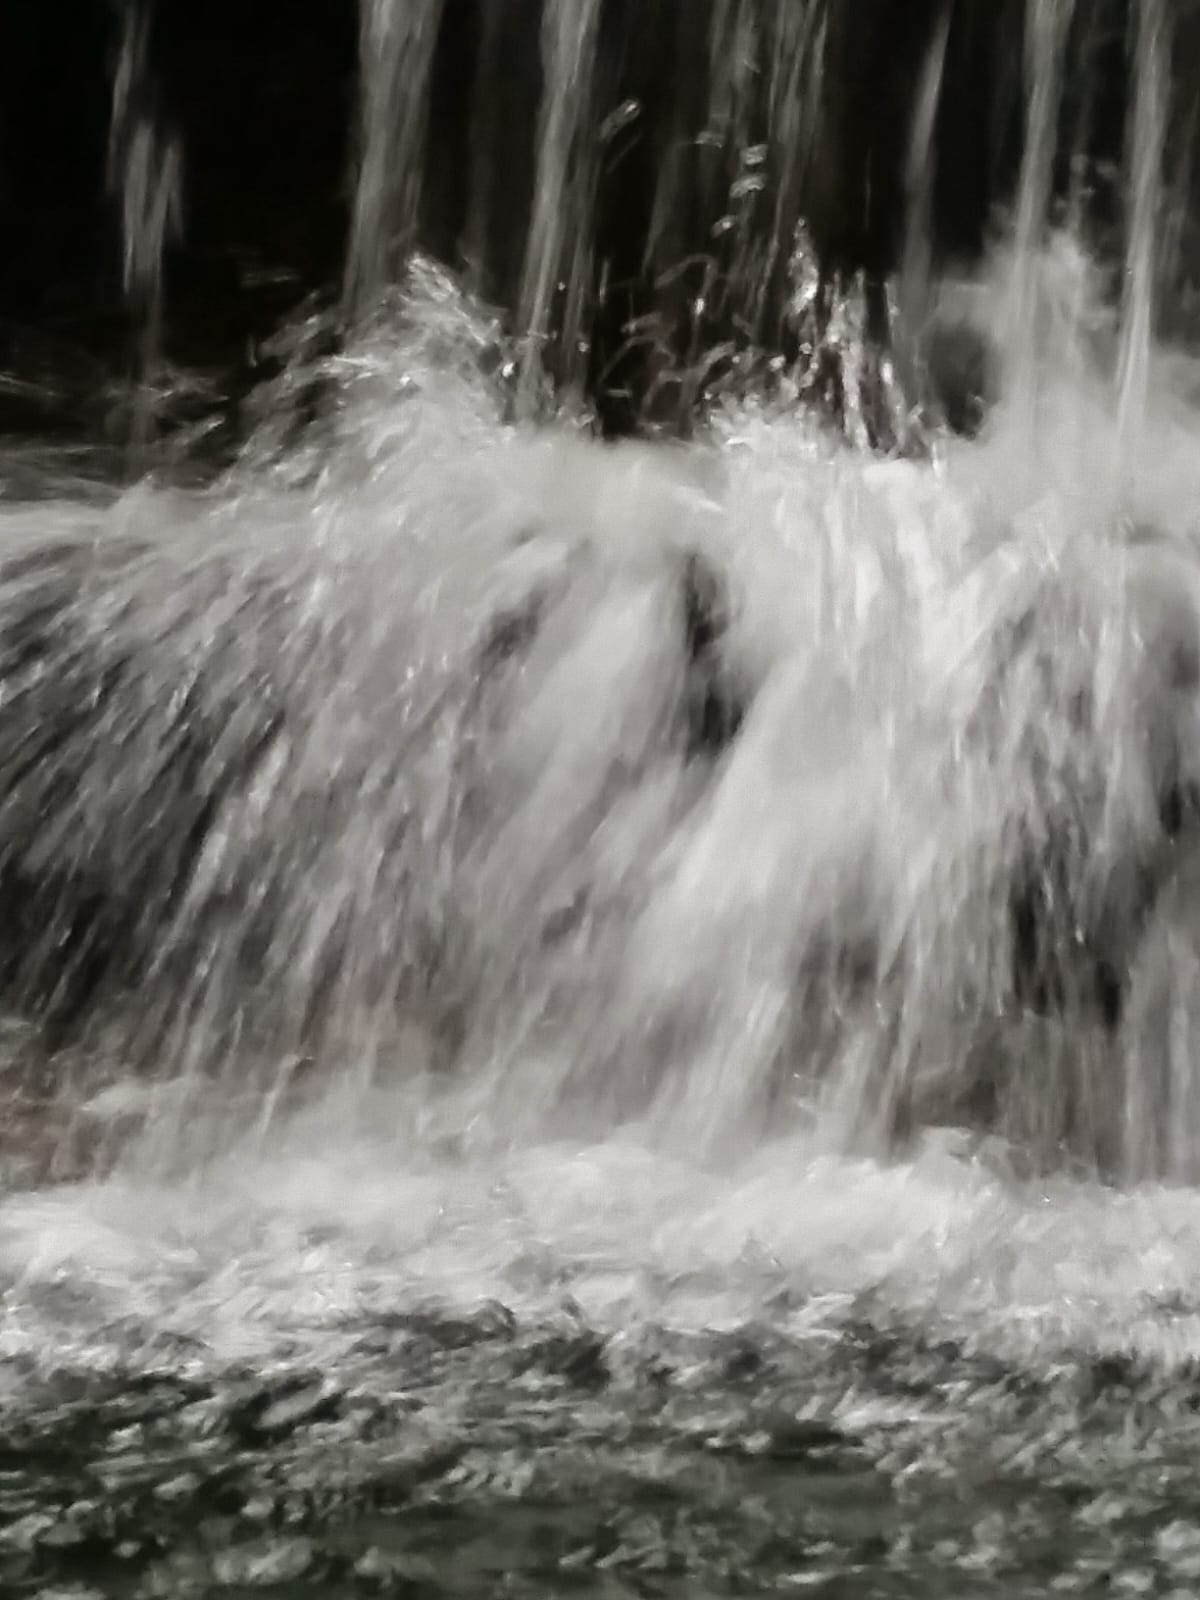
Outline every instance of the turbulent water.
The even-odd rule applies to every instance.
[[[535,154],[539,186],[508,331],[412,250],[441,1],[364,0],[356,186],[339,337],[319,322],[290,331],[286,370],[253,397],[245,449],[221,465],[205,435],[162,438],[164,247],[182,223],[184,155],[156,98],[142,11],[132,6],[114,86],[109,180],[119,212],[135,355],[127,411],[136,460],[4,446],[0,483],[0,1588],[9,1596],[488,1595],[941,1597],[1194,1594],[1200,1584],[1200,1008],[1200,387],[1194,359],[1154,344],[1169,41],[1162,0],[1138,6],[1125,270],[1117,293],[1069,232],[1045,240],[1071,2],[1030,5],[1025,153],[1011,246],[972,281],[936,287],[927,236],[950,10],[935,33],[916,98],[894,360],[869,351],[861,286],[831,300],[797,229],[821,101],[829,8],[718,2],[697,52],[711,81],[676,85],[646,262],[676,299],[677,209],[712,203],[720,249],[687,316],[728,320],[765,344],[785,311],[802,335],[798,364],[709,361],[659,380],[706,405],[689,444],[596,444],[578,414],[595,267],[589,219],[604,149],[641,111],[602,104],[597,0],[545,8]],[[475,281],[483,281],[507,84],[500,11],[488,22],[471,128]]]
[[[786,401],[729,404],[691,447],[597,446],[563,422],[519,425],[495,330],[436,272],[417,266],[405,296],[314,376],[301,362],[264,400],[262,426],[238,464],[201,482],[170,467],[121,491],[61,459],[11,454],[1,532],[0,851],[7,911],[4,1178],[0,1217],[0,1581],[8,1594],[945,1595],[1192,1592],[1199,1573],[1199,1102],[1188,1030],[1198,952],[1188,818],[1200,771],[1196,417],[1188,362],[1151,351],[1142,449],[1125,447],[1118,335],[1093,295],[1087,261],[1063,240],[1030,279],[1041,331],[1037,425],[1002,401],[975,441],[932,432],[908,461],[858,453]],[[1002,329],[1012,293],[1004,265],[945,311]],[[1096,972],[1130,973],[1115,1016]],[[316,384],[323,399],[307,431],[289,419]]]

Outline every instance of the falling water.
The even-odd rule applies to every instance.
[[[121,233],[124,289],[133,324],[134,365],[131,402],[130,442],[138,452],[150,442],[154,429],[162,362],[164,253],[168,240],[180,237],[182,222],[182,158],[178,139],[165,132],[154,112],[154,95],[147,55],[149,10],[131,1],[126,10],[122,42],[114,76],[108,157],[108,182],[121,204]]]
[[[803,188],[817,137],[819,67],[825,43],[826,10],[813,3],[776,9],[774,34],[767,39],[768,59],[770,63],[768,113],[775,193],[775,210],[770,235],[764,284],[785,275],[790,243],[796,236],[803,206]],[[769,338],[769,329],[762,325],[759,336]]]
[[[526,370],[527,382],[535,385],[541,366],[540,348],[550,335],[556,300],[559,304],[558,335],[566,365],[563,376],[568,386],[579,378],[591,259],[589,224],[595,182],[591,93],[601,7],[600,0],[566,0],[545,8],[542,25],[542,54],[546,85],[539,124],[534,206],[520,296],[520,322],[530,341]]]
[[[666,323],[675,315],[691,330],[683,370],[663,373],[663,380],[679,383],[684,412],[694,408],[711,370],[728,356],[728,328],[738,328],[756,348],[769,349],[778,343],[796,297],[793,265],[821,113],[822,71],[829,11],[823,0],[799,0],[796,5],[760,7],[751,0],[723,0],[711,6],[699,92],[689,81],[675,86],[676,122],[659,171],[646,257],[662,293]],[[698,206],[704,218],[702,263],[689,254],[688,217]],[[680,308],[677,290],[683,284],[689,292]],[[714,328],[723,327],[721,342],[713,348]]]
[[[416,236],[427,125],[430,81],[443,0],[360,0],[360,54],[362,86],[357,177],[345,276],[345,296],[348,309],[355,315],[369,311],[388,284],[394,282]]]
[[[952,8],[944,3],[932,38],[916,99],[905,184],[908,211],[898,299],[900,335],[917,342],[928,314],[934,286],[932,279],[932,210],[936,163],[934,140],[937,112],[941,99]]]
[[[1156,278],[1160,259],[1169,50],[1169,22],[1165,0],[1142,0],[1137,8],[1136,73],[1129,182],[1131,208],[1127,229],[1126,260],[1118,382],[1122,437],[1125,451],[1135,454],[1141,449],[1140,431],[1146,418]]]
[[[1015,415],[1025,418],[1031,446],[1038,438],[1036,391],[1041,339],[1036,278],[1041,268],[1041,246],[1045,236],[1054,165],[1058,147],[1057,136],[1064,58],[1075,0],[1030,0],[1026,35],[1025,66],[1029,82],[1024,147],[1013,242],[1013,272],[1005,342],[1009,372],[1008,386]]]
[[[0,1072],[7,1112],[0,1138],[0,1585],[12,1593],[593,1595],[1190,1593],[1200,1566],[1195,1375],[1200,1337],[1200,1072],[1196,1071],[1200,774],[1200,460],[1192,358],[1161,359],[1152,314],[1171,44],[1164,0],[1139,10],[1126,299],[1106,305],[1080,242],[1046,237],[1071,5],[1030,0],[1025,151],[1013,238],[964,296],[981,342],[1003,351],[999,404],[971,439],[922,416],[906,457],[866,448],[807,401],[805,353],[709,398],[688,443],[602,445],[511,400],[523,356],[575,383],[598,269],[589,221],[604,144],[600,0],[544,7],[533,207],[511,326],[413,249],[440,0],[363,4],[361,143],[341,340],[332,356],[304,338],[236,462],[198,486],[158,470],[123,488],[47,469],[39,497],[0,500]],[[766,342],[773,293],[798,317],[819,295],[802,228],[829,12],[720,0],[695,51],[712,81],[672,87],[670,174],[651,187],[655,290],[695,172],[712,255],[696,278]],[[174,167],[136,107],[144,57],[131,23],[114,96],[132,285],[156,287]],[[922,166],[949,71],[949,11],[932,37],[911,119],[909,305],[937,302]],[[820,286],[849,353],[869,365],[858,300]],[[474,107],[476,191],[486,130],[504,119]]]

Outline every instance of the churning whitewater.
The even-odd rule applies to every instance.
[[[736,1486],[708,1484],[711,1550],[661,1519],[621,1532],[646,1484],[666,1495],[692,1453],[874,1462],[868,1499],[915,1582],[975,1549],[904,1515],[902,1483],[937,1483],[982,1450],[996,1471],[1049,1473],[1068,1425],[1097,1504],[1112,1491],[1110,1395],[1090,1362],[1122,1360],[1178,1383],[1199,1351],[1200,1202],[1193,1191],[1200,1111],[1189,1026],[1198,956],[1194,811],[1200,791],[1200,561],[1189,369],[1156,355],[1142,445],[1129,455],[1100,332],[1059,304],[1086,265],[1066,248],[1043,263],[1039,426],[1001,401],[977,440],[933,433],[913,459],[883,461],[852,449],[784,404],[730,403],[690,447],[598,446],[559,426],[511,422],[491,328],[440,274],[418,263],[401,306],[320,371],[325,419],[295,442],[280,400],[236,466],[198,488],[151,477],[119,493],[42,468],[42,495],[3,506],[0,843],[9,1024],[0,1344],[14,1444],[39,1429],[107,1487],[99,1499],[56,1469],[11,1478],[0,1551],[18,1573],[78,1544],[174,1593],[344,1570],[324,1536],[331,1495],[360,1520],[400,1471],[410,1510],[538,1499],[542,1458],[578,1517],[584,1462],[602,1478],[607,1533],[561,1530],[560,1561],[679,1572],[686,1587],[748,1560]],[[204,1556],[173,1554],[156,1474],[163,1449],[179,1461],[178,1514],[214,1520]],[[645,1407],[665,1408],[632,1466],[602,1456]],[[210,1507],[202,1459],[240,1438],[226,1500]],[[769,1491],[757,1515],[772,1538],[814,1541],[811,1505],[793,1530]],[[825,1533],[830,1573],[870,1558],[841,1524]],[[473,1593],[504,1557],[470,1552],[447,1592]],[[1096,1523],[1100,1562],[1120,1560],[1121,1508]],[[1022,1524],[1000,1521],[990,1562],[1018,1561]],[[92,1393],[85,1441],[60,1385],[86,1380]],[[1129,1434],[1151,1455],[1162,1441],[1143,1398]],[[386,1541],[354,1559],[410,1570]],[[965,1386],[957,1421],[935,1398],[951,1380]],[[1029,1404],[1060,1417],[1046,1435],[1028,1433]]]
[[[216,1155],[247,1127],[331,1094],[345,1113],[392,1094],[399,1142],[495,1155],[552,1140],[620,1141],[719,1167],[761,1159],[777,1139],[848,1157],[909,1156],[930,1128],[958,1128],[1016,1164],[1118,1179],[1191,1180],[1200,1127],[1188,1038],[1193,812],[1200,793],[1200,574],[1195,545],[1194,419],[1165,359],[1137,460],[1122,453],[1118,411],[1073,318],[1043,376],[1038,429],[1001,406],[978,441],[936,435],[923,459],[879,461],[764,403],[726,408],[702,445],[599,447],[560,427],[505,422],[500,380],[485,376],[491,329],[435,271],[418,266],[406,304],[321,375],[337,397],[303,446],[281,445],[277,413],[230,473],[200,489],[150,479],[117,496],[67,494],[4,508],[0,857],[6,899],[5,970],[12,1013],[46,1019],[9,1070],[52,1131],[120,1106],[122,1172]],[[1044,272],[1046,337],[1066,266]]]
[[[114,87],[109,183],[122,202],[125,280],[139,333],[129,419],[138,470],[119,485],[72,456],[8,447],[0,475],[0,1589],[50,1597],[304,1594],[904,1597],[1192,1592],[1200,1572],[1200,1065],[1200,431],[1195,362],[1151,338],[1164,127],[1165,26],[1158,0],[1139,7],[1128,242],[1120,305],[1070,231],[1044,239],[1070,4],[1031,4],[1026,148],[1012,246],[970,282],[934,283],[916,180],[891,353],[874,350],[853,288],[826,306],[840,427],[813,400],[822,351],[678,385],[706,403],[686,442],[596,443],[579,410],[599,148],[585,140],[601,6],[546,8],[535,205],[513,323],[504,329],[452,276],[412,253],[440,4],[363,3],[360,162],[339,323],[292,328],[286,369],[253,397],[254,428],[232,463],[156,439],[164,240],[179,222],[185,167],[166,119],[147,112],[148,37],[132,7]],[[820,83],[825,9],[715,8],[708,89],[732,153],[769,99],[771,134],[733,181],[777,184],[770,260],[746,250],[739,317],[761,335],[786,260],[798,324],[823,294],[803,255],[800,86]],[[929,158],[946,31],[927,61],[911,165]],[[774,55],[761,88],[721,76],[734,37]],[[483,167],[503,99],[479,104],[470,138]],[[987,370],[953,416],[956,359]],[[655,216],[685,203],[683,179],[664,171]]]
[[[1157,391],[1152,444],[1124,456],[1116,412],[1084,348],[1059,351],[1036,438],[1002,408],[978,442],[935,436],[925,459],[877,461],[766,405],[728,407],[703,445],[600,447],[558,428],[507,423],[483,362],[489,330],[436,273],[421,268],[400,318],[336,360],[328,425],[298,451],[263,437],[220,482],[189,491],[150,479],[106,503],[76,497],[7,508],[1,567],[0,861],[7,903],[4,968],[14,1011],[43,1018],[52,1049],[103,1054],[176,1104],[268,1089],[267,1104],[307,1098],[335,1077],[402,1088],[457,1136],[495,1146],[622,1130],[703,1159],[728,1160],[802,1129],[833,1149],[886,1156],[940,1124],[1000,1137],[1040,1168],[1071,1162],[1101,1178],[1190,1180],[1200,1118],[1179,1010],[1186,1007],[1193,816],[1200,796],[1200,576],[1190,515],[1196,485],[1187,405]]]

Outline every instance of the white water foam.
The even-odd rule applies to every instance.
[[[10,785],[4,847],[30,870],[75,849],[117,888],[148,874],[152,933],[192,962],[149,967],[134,1012],[113,1025],[111,1057],[154,1041],[146,1127],[99,1176],[7,1196],[0,1208],[1,1352],[23,1369],[128,1362],[186,1348],[199,1361],[328,1361],[361,1324],[404,1307],[502,1304],[535,1321],[571,1307],[619,1343],[651,1327],[712,1331],[758,1319],[820,1338],[863,1297],[1020,1359],[1068,1348],[1194,1358],[1200,1202],[1192,1189],[1100,1187],[1096,1165],[1133,1180],[1190,1179],[1200,1135],[1186,1020],[1194,940],[1186,846],[1165,836],[1157,805],[1163,782],[1200,783],[1196,421],[1183,362],[1155,356],[1140,456],[1124,458],[1104,323],[1061,311],[1069,253],[1043,284],[1042,428],[999,409],[979,441],[937,439],[929,461],[884,463],[851,452],[784,408],[732,409],[690,450],[611,449],[505,424],[474,364],[486,336],[437,279],[397,332],[375,331],[337,365],[337,404],[317,445],[258,453],[203,492],[148,481],[108,502],[67,492],[0,511],[5,550],[28,553],[70,538],[95,554],[136,544],[136,558],[67,606],[50,655],[19,686],[34,702],[77,651],[133,650],[144,666],[85,725],[69,791]],[[1068,991],[1058,1022],[1013,1008],[1008,909],[1027,842],[1063,851],[1069,925],[1093,915],[1135,977],[1127,1022],[1104,1038]],[[188,673],[227,692],[215,774],[261,731],[259,692],[282,696],[288,729],[250,782],[233,781],[183,900],[155,900],[163,740]],[[747,703],[741,727],[697,756],[679,742],[686,662],[675,624],[681,557],[698,552],[729,594],[720,665]],[[228,1012],[266,1024],[256,1043],[286,1060],[320,1000],[317,1101],[278,1118],[252,1081],[229,1113],[241,1061]],[[495,618],[550,595],[485,715],[429,726],[424,709],[476,682],[466,649]],[[380,993],[379,974],[412,960],[412,905],[469,909],[416,998]],[[397,871],[385,848],[411,810],[410,758],[425,827]],[[1131,870],[1159,892],[1148,930],[1125,908]],[[1014,1064],[989,1115],[973,1110],[973,1089],[1004,1060]],[[470,829],[458,829],[464,739],[477,763]],[[444,993],[465,1016],[448,1060],[437,1037]],[[100,1022],[77,1049],[102,1084]],[[259,905],[272,914],[242,946],[237,919]],[[313,831],[304,809],[330,788],[336,797]],[[20,607],[25,577],[6,577],[0,607]],[[827,958],[863,947],[866,977]],[[260,610],[253,579],[283,595]]]

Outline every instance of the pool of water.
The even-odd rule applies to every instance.
[[[11,1195],[0,1213],[4,1397],[0,1457],[0,1572],[9,1594],[521,1594],[956,1596],[1192,1592],[1200,1570],[1197,1446],[1200,1423],[1200,1200],[1190,1194],[1109,1195],[1083,1184],[1035,1185],[934,1145],[909,1165],[847,1162],[785,1143],[740,1170],[697,1168],[631,1143],[533,1149],[483,1160],[429,1162],[394,1142],[362,1137],[329,1152],[282,1148],[222,1163],[184,1186],[126,1179]]]

